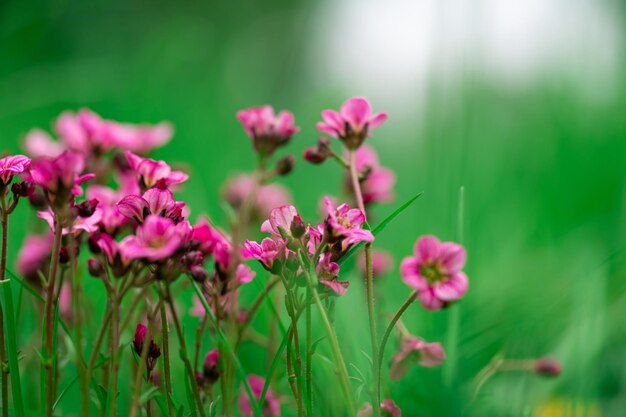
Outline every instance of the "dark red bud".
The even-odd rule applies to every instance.
[[[562,370],[562,367],[560,362],[554,359],[550,358],[541,358],[536,360],[533,367],[534,372],[539,375],[551,377],[559,376]]]
[[[277,161],[275,170],[276,170],[277,175],[284,176],[292,172],[296,162],[294,155],[288,155]]]
[[[202,265],[193,265],[190,269],[189,271],[191,276],[194,280],[195,281],[200,283],[204,282],[207,278],[207,274]]]
[[[99,278],[103,276],[105,272],[104,268],[101,262],[95,259],[88,259],[88,271],[91,276],[95,278]]]
[[[23,182],[13,183],[11,189],[13,194],[18,197],[29,197],[34,194],[35,190],[34,184],[24,181]]]
[[[77,211],[78,216],[85,218],[89,217],[93,215],[99,203],[98,199],[93,199],[89,200],[86,200],[76,205]]]
[[[305,160],[313,164],[320,164],[324,162],[326,160],[327,156],[319,151],[317,147],[311,147],[306,149],[305,150],[303,156]]]
[[[291,233],[294,238],[298,239],[303,236],[306,232],[306,226],[303,221],[301,217],[298,215],[296,215],[293,220],[291,224],[290,229]]]

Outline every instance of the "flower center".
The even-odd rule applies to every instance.
[[[437,262],[430,263],[424,264],[420,266],[420,275],[424,277],[430,284],[434,284],[434,283],[447,280],[447,274],[443,273],[441,265]]]
[[[337,218],[338,223],[347,228],[352,228],[353,226],[351,222],[347,221],[341,216],[338,215]]]

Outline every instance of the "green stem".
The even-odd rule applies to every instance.
[[[310,286],[307,285],[305,315],[306,313],[306,353],[306,359],[305,380],[307,403],[307,414],[309,417],[313,417],[312,378],[312,330],[311,303],[312,299]]]
[[[385,348],[389,338],[396,324],[409,306],[416,300],[417,296],[417,292],[413,291],[399,309],[394,316],[388,326],[382,338],[377,358],[373,359],[378,371],[379,376],[383,360]],[[377,381],[379,385],[375,389],[380,393],[380,379]]]
[[[2,391],[1,395],[2,399],[2,417],[8,417],[9,413],[8,388],[9,372],[7,361],[7,356],[5,343],[6,341],[4,325],[4,316],[3,305],[0,303],[0,359],[1,375]],[[2,228],[2,244],[0,260],[0,277],[3,281],[5,278],[7,256],[8,236],[8,215],[6,201],[4,194],[1,199],[1,205],[0,209]]]
[[[175,415],[174,408],[171,400],[172,392],[171,370],[170,365],[169,338],[169,327],[167,318],[166,307],[162,302],[160,307],[161,315],[162,339],[164,372],[166,392],[166,400],[168,407],[169,415],[171,416]]]
[[[102,343],[111,318],[111,310],[108,306],[103,318],[102,323],[95,341],[92,350],[86,370],[86,377],[87,381],[91,381],[92,375],[98,355]]]
[[[117,400],[119,377],[119,357],[118,353],[119,345],[119,332],[120,310],[119,301],[115,293],[112,298],[112,307],[110,338],[110,353],[111,357],[110,364],[110,387],[108,395],[110,400],[109,405],[109,417],[117,417]]]

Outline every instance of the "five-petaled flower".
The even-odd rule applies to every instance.
[[[381,125],[387,118],[387,113],[378,113],[373,115],[369,101],[363,97],[353,97],[345,102],[341,107],[339,112],[332,110],[326,110],[322,111],[323,122],[318,122],[317,129],[343,141],[347,148],[353,150],[359,148],[371,131]]]
[[[294,123],[294,118],[291,112],[283,110],[276,115],[272,106],[262,106],[254,107],[239,111],[236,116],[242,124],[247,134],[253,141],[253,146],[258,153],[263,156],[270,156],[275,150],[275,149],[288,143],[292,136],[300,130]]]
[[[390,372],[390,376],[392,380],[399,380],[405,375],[409,367],[413,363],[417,363],[421,366],[426,367],[434,367],[438,366],[442,363],[446,356],[441,344],[437,342],[433,343],[429,343],[415,336],[407,336],[403,338],[401,347],[398,353],[393,357]]]
[[[120,243],[124,256],[128,259],[146,259],[153,262],[165,259],[174,254],[186,240],[191,232],[191,226],[186,222],[182,222],[176,225],[171,219],[150,214],[146,217],[142,225],[138,227],[135,235],[128,236]]]
[[[5,186],[10,183],[14,175],[22,174],[27,171],[31,163],[31,159],[25,156],[21,155],[15,155],[13,156],[7,156],[0,159],[0,186]]]
[[[351,209],[346,203],[340,205],[335,208],[329,197],[324,197],[324,204],[326,209],[327,215],[324,232],[324,238],[328,244],[333,255],[333,260],[337,260],[353,245],[362,242],[372,242],[374,237],[371,231],[367,230],[362,227],[365,222],[365,216],[363,212],[356,208]]]
[[[447,306],[451,302],[458,300],[465,294],[468,288],[468,280],[466,275],[462,270],[466,260],[466,253],[464,248],[459,244],[451,242],[442,242],[434,236],[421,236],[417,241],[414,250],[414,256],[406,257],[401,264],[401,272],[404,282],[416,291],[419,299],[424,307],[429,310],[437,310]]]

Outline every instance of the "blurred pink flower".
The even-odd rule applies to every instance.
[[[367,145],[362,145],[356,152],[356,168],[359,175],[363,178],[360,182],[364,203],[367,204],[378,202],[390,202],[394,196],[393,187],[396,181],[395,174],[390,170],[380,166],[378,156],[373,148]],[[351,182],[347,181],[348,186],[351,188]]]
[[[219,363],[219,354],[218,349],[213,349],[207,353],[203,362],[203,375],[205,380],[211,384],[215,383],[219,378],[220,374]]]
[[[34,128],[30,130],[26,135],[24,142],[24,149],[26,150],[27,154],[34,158],[39,158],[46,157],[53,158],[58,156],[65,150],[63,145],[59,142],[55,141],[48,133],[41,129]]]
[[[254,271],[250,269],[250,267],[244,264],[240,264],[237,266],[236,273],[236,278],[239,284],[244,284],[248,283],[252,281],[256,275]]]
[[[461,270],[465,264],[466,258],[466,252],[462,245],[451,242],[442,242],[434,236],[421,236],[416,243],[414,250],[414,256],[406,257],[401,264],[401,274],[404,281],[407,285],[416,290],[418,297],[425,309],[438,310],[445,306],[450,302],[460,299],[466,292],[468,288],[468,278]]]
[[[125,257],[129,259],[138,259],[145,258],[151,261],[158,261],[169,257],[175,253],[186,240],[191,232],[191,226],[186,222],[182,222],[176,225],[171,219],[149,214],[145,219],[144,223],[137,228],[136,235],[132,235],[125,238],[121,243],[121,249]]]
[[[292,235],[292,227],[294,227],[294,223],[301,224],[304,226],[300,217],[295,207],[291,205],[284,205],[271,210],[269,217],[269,219],[264,221],[261,226],[260,231],[265,233],[269,233],[276,238],[285,238]]]
[[[41,270],[50,259],[52,251],[54,237],[51,232],[41,235],[36,235],[32,234],[27,236],[18,254],[16,264],[16,269],[19,274],[27,278],[36,278],[37,271]]]
[[[277,184],[269,184],[267,185],[261,185],[256,187],[256,195],[251,208],[259,218],[267,218],[273,208],[290,204],[291,198],[287,189],[281,185]],[[255,186],[255,180],[252,176],[245,174],[241,174],[227,181],[223,193],[224,198],[235,208],[239,208],[246,198],[253,190]]]
[[[271,389],[268,389],[266,394],[264,403],[261,406],[261,413],[263,417],[280,417],[280,402],[278,398]],[[265,384],[264,378],[256,375],[249,375],[247,380],[255,399],[259,400]],[[245,390],[242,387],[239,399],[239,406],[241,414],[245,417],[250,417],[254,415],[252,406]]]
[[[206,314],[206,309],[197,295],[194,295],[193,300],[193,305],[189,312],[190,315],[196,317],[204,317]]]
[[[173,134],[173,128],[168,122],[162,122],[155,125],[122,123],[111,121],[105,121],[104,128],[104,133],[105,137],[121,149],[143,154],[148,152],[169,142]]]
[[[157,161],[149,158],[143,158],[129,151],[125,151],[125,155],[131,169],[135,174],[138,180],[142,182],[146,188],[154,187],[159,180],[163,180],[167,186],[182,183],[188,179],[188,175],[181,171],[172,170],[170,166],[166,162],[161,160]]]
[[[102,216],[101,223],[104,229],[108,233],[114,233],[120,227],[127,223],[128,217],[123,214],[118,210],[117,203],[128,195],[135,195],[140,192],[136,181],[133,179],[129,181],[128,176],[122,176],[120,187],[117,191],[107,186],[99,185],[92,185],[87,188],[86,195],[87,199],[95,199],[99,201],[98,207],[102,209]]]
[[[362,143],[368,135],[370,131],[381,125],[387,118],[387,113],[380,113],[372,115],[371,105],[367,99],[363,97],[353,97],[345,102],[341,107],[339,112],[332,110],[326,110],[322,111],[323,122],[317,123],[317,129],[333,137],[341,139],[349,149],[357,149]]]
[[[340,239],[344,241],[344,245],[350,245],[361,242],[372,242],[375,238],[370,231],[362,228],[362,226],[365,221],[365,216],[363,212],[357,208],[352,209],[346,204],[342,204],[335,208],[329,197],[324,197],[324,202],[328,216],[326,220],[326,230],[329,235],[329,241]]]
[[[31,159],[23,155],[16,155],[12,156],[7,156],[0,159],[0,181],[5,185],[10,183],[14,175],[21,174],[28,170],[31,163]]]
[[[393,267],[393,259],[390,253],[383,250],[377,249],[371,251],[372,259],[372,266],[373,274],[374,278],[387,274]],[[361,273],[365,276],[366,274],[366,268],[365,257],[363,253],[359,253],[357,260],[357,264]]]
[[[284,110],[275,115],[273,107],[267,105],[265,106],[253,107],[237,112],[237,118],[242,124],[247,134],[253,141],[254,147],[256,151],[263,155],[269,155],[273,153],[276,148],[285,144],[290,140],[291,136],[299,131],[299,127],[295,126],[293,114]]]
[[[415,362],[424,367],[435,367],[440,365],[446,357],[445,353],[440,343],[428,343],[417,337],[413,336],[403,337],[403,339],[400,351],[393,357],[390,372],[390,376],[392,380],[400,380],[406,373],[410,365]]]
[[[69,321],[73,318],[72,299],[72,295],[71,286],[68,282],[64,282],[60,290],[58,302],[59,304],[59,312],[62,318]]]
[[[31,166],[30,173],[30,178],[32,182],[43,188],[48,194],[48,198],[52,201],[56,201],[60,204],[65,204],[71,195],[77,196],[82,194],[82,190],[80,184],[94,177],[94,174],[87,174],[81,175],[85,167],[85,160],[82,155],[74,152],[66,151],[54,158],[42,158],[34,161]]]
[[[384,399],[381,403],[380,407],[381,411],[381,417],[402,417],[402,413],[400,408],[396,405],[394,401],[390,399]],[[357,417],[372,417],[374,412],[370,403],[366,403],[362,409],[357,413]]]
[[[100,222],[102,218],[102,209],[96,207],[92,215],[88,217],[77,217],[72,221],[71,226],[64,226],[61,233],[64,235],[72,234],[77,235],[82,232],[92,233],[98,230]],[[49,208],[48,210],[36,212],[38,217],[46,221],[51,231],[54,231],[54,223],[55,215]]]

